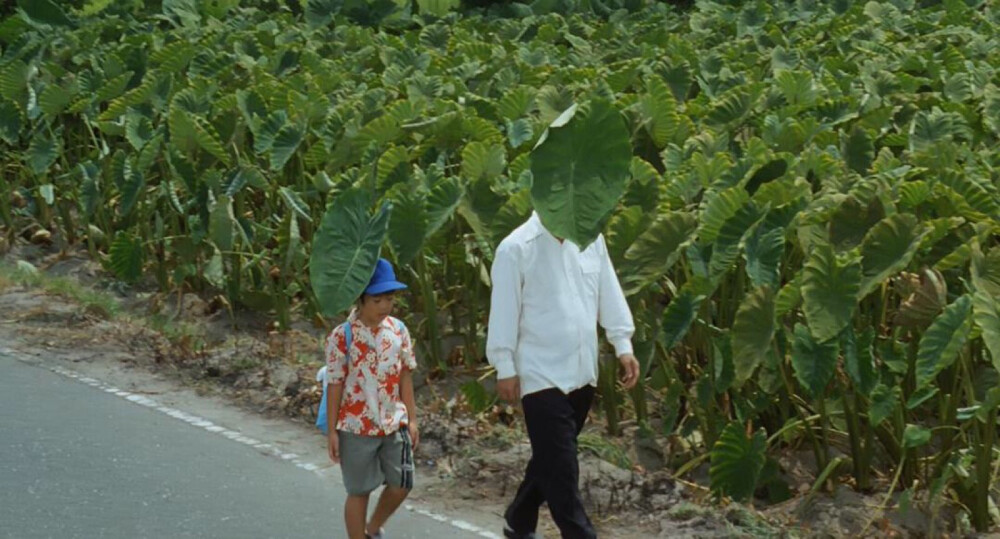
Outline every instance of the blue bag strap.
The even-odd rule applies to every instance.
[[[349,321],[343,323],[345,338],[345,356],[349,366],[350,363],[350,358],[352,342],[352,334],[351,325]]]

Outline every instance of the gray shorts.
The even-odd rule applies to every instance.
[[[399,431],[385,436],[363,436],[338,430],[342,476],[348,494],[356,496],[368,494],[383,484],[396,487],[411,489],[413,485],[414,471],[412,447],[408,431],[402,427]]]

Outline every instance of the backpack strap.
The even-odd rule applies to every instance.
[[[345,355],[349,366],[350,362],[350,358],[352,343],[352,333],[350,321],[347,321],[342,324],[344,328],[345,340]]]

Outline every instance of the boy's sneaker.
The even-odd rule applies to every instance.
[[[523,533],[519,533],[513,530],[510,525],[505,522],[503,532],[505,539],[542,539],[541,535],[534,532]]]
[[[380,528],[374,535],[368,534],[366,531],[365,535],[366,539],[385,539],[384,533],[384,529]]]

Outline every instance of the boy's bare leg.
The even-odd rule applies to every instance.
[[[345,508],[344,512],[346,527],[349,539],[365,539],[365,523],[367,512],[369,497],[366,493],[366,495],[357,496],[349,495],[345,502]]]
[[[399,487],[387,486],[380,495],[376,508],[367,527],[367,533],[372,536],[380,530],[380,529],[406,498],[409,493],[409,489]]]

